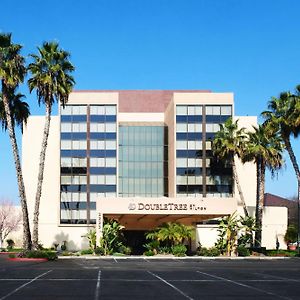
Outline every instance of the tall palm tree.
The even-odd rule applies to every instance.
[[[23,126],[27,124],[27,120],[30,115],[30,111],[28,103],[22,100],[22,98],[26,97],[22,94],[20,93],[15,94],[13,90],[9,96],[9,104],[12,118],[12,122],[13,126],[17,126],[20,127],[22,134],[23,132]],[[4,104],[2,99],[2,95],[0,92],[0,123],[2,127],[2,129],[6,131],[7,129],[7,123],[5,115]]]
[[[213,154],[219,159],[224,162],[231,164],[233,172],[233,177],[236,184],[243,207],[244,212],[245,216],[249,216],[243,193],[241,187],[238,176],[235,161],[235,155],[240,159],[242,155],[246,137],[244,128],[238,128],[238,120],[234,121],[229,117],[224,124],[220,124],[220,130],[216,134],[212,146]]]
[[[60,102],[62,106],[64,106],[75,83],[71,74],[75,69],[69,60],[70,54],[64,50],[60,49],[58,43],[54,42],[45,42],[42,47],[38,47],[38,55],[33,54],[31,55],[33,62],[29,64],[28,69],[31,73],[31,77],[28,81],[30,92],[36,90],[39,105],[44,104],[46,109],[44,130],[39,164],[38,181],[35,202],[33,225],[33,244],[35,248],[38,246],[38,233],[39,211],[40,202],[44,173],[45,158],[49,133],[52,107],[55,102]]]
[[[281,137],[273,130],[272,126],[265,123],[265,124],[254,127],[254,132],[248,132],[248,138],[247,145],[244,150],[244,153],[242,157],[243,162],[254,161],[256,165],[257,181],[256,206],[255,221],[255,247],[261,247],[262,229],[262,224],[264,200],[265,188],[265,176],[266,168],[270,169],[272,176],[279,169],[282,167],[283,163],[282,155],[284,147]]]
[[[10,103],[10,98],[12,91],[16,89],[20,83],[22,83],[26,74],[25,59],[20,53],[22,46],[18,44],[13,44],[11,38],[11,34],[0,34],[0,75],[2,95],[2,99],[5,115],[4,127],[7,127],[12,147],[17,177],[19,193],[23,217],[23,249],[31,249],[31,235],[29,222],[26,196],[20,160],[18,147],[16,139],[14,124],[16,123],[13,120],[14,114],[11,110]],[[16,120],[17,124],[18,120]]]

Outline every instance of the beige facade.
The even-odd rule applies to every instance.
[[[76,92],[71,94],[68,105],[105,104],[115,104],[117,108],[117,137],[119,125],[161,125],[165,124],[168,128],[168,197],[155,198],[139,197],[133,197],[123,198],[118,196],[119,190],[119,168],[118,147],[116,159],[117,197],[97,199],[97,225],[77,224],[62,224],[60,220],[60,165],[60,116],[52,116],[46,159],[45,171],[40,211],[40,240],[43,245],[49,247],[56,243],[62,244],[66,240],[69,249],[81,249],[87,247],[87,240],[83,236],[93,227],[97,226],[97,230],[101,229],[99,222],[103,216],[109,216],[119,220],[124,226],[131,230],[139,229],[144,230],[150,229],[166,221],[175,221],[195,225],[202,221],[231,214],[236,211],[242,215],[242,208],[239,197],[236,193],[231,197],[180,197],[176,191],[176,105],[222,105],[227,104],[232,106],[233,113],[233,93],[213,93],[192,91],[167,93],[158,92],[146,93],[145,96],[159,102],[158,98],[164,96],[165,103],[163,107],[158,105],[156,110],[152,107],[147,109],[145,102],[142,106],[139,102],[131,111],[124,101],[130,96],[130,92],[123,93],[118,91],[106,92],[94,92]],[[38,165],[44,122],[44,117],[38,116],[31,116],[23,135],[22,156],[24,177],[30,217],[32,219],[37,180]],[[272,248],[274,244],[274,237],[283,235],[286,228],[285,211],[277,210],[273,217],[271,210],[267,209],[265,213],[263,240],[263,244]],[[255,166],[249,163],[243,164],[236,159],[239,177],[249,210],[254,213],[255,204],[256,182]],[[210,246],[214,243],[216,232],[214,226],[204,225],[198,225],[196,246],[198,241],[204,246]],[[238,117],[240,126],[248,128],[257,124],[257,117]],[[138,92],[139,97],[143,96],[142,92]],[[170,99],[166,100],[167,95]]]

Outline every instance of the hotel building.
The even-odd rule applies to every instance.
[[[211,146],[215,133],[219,130],[219,126],[229,118],[239,119],[239,126],[251,129],[257,122],[257,117],[238,117],[234,115],[234,102],[232,93],[213,93],[209,91],[175,91],[153,91],[80,91],[71,93],[67,106],[59,108],[59,115],[52,117],[47,151],[40,212],[40,240],[46,246],[67,241],[68,249],[80,249],[87,246],[87,240],[82,236],[94,226],[100,236],[104,217],[114,218],[125,226],[125,235],[132,246],[142,242],[145,231],[150,230],[165,222],[179,222],[197,227],[197,242],[207,246],[212,246],[216,238],[216,230],[215,219],[236,212],[243,214],[242,206],[233,181],[231,167],[223,165],[213,157]],[[32,216],[36,189],[39,155],[44,124],[44,116],[31,116],[23,135],[23,169],[30,214]],[[236,159],[239,177],[249,211],[254,212],[255,206],[256,180],[255,166],[250,163],[243,165]],[[275,219],[287,213],[284,208],[268,208],[265,212],[266,228],[263,232],[263,242],[266,246],[271,245],[285,232],[286,222],[273,224]]]

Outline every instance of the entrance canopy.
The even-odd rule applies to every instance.
[[[98,216],[97,220],[98,224],[97,229],[101,230],[102,226],[99,222],[103,222],[103,217],[109,217],[117,220],[129,230],[137,229],[144,230],[152,229],[166,222],[179,222],[187,225],[191,225],[204,220],[210,219],[232,214],[233,212],[237,210],[237,202],[235,198],[169,198],[165,197],[161,198],[123,198],[100,198],[97,202],[97,210]]]

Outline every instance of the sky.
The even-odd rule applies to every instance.
[[[16,1],[3,0],[1,4],[0,33],[11,32],[15,43],[23,44],[22,53],[29,63],[29,53],[37,53],[37,48],[45,41],[58,41],[61,47],[71,53],[71,60],[76,68],[74,75],[76,82],[75,89],[83,90],[134,89],[206,89],[216,92],[233,92],[235,99],[235,115],[258,115],[267,108],[267,103],[272,96],[278,96],[280,92],[294,89],[300,82],[300,20],[299,16],[300,1],[296,0],[128,0],[98,0],[72,1],[68,0]],[[18,201],[18,193],[11,149],[7,133],[0,132],[0,197]],[[287,155],[284,169],[273,179],[267,174],[266,191],[285,197],[291,197],[297,194],[297,184],[295,175]],[[38,107],[35,93],[30,95],[26,83],[20,87],[20,91],[25,94],[33,115],[44,115],[44,107]],[[293,141],[296,155],[300,161],[300,141]],[[18,141],[21,149],[21,134],[18,130]],[[53,113],[57,114],[57,106]]]

